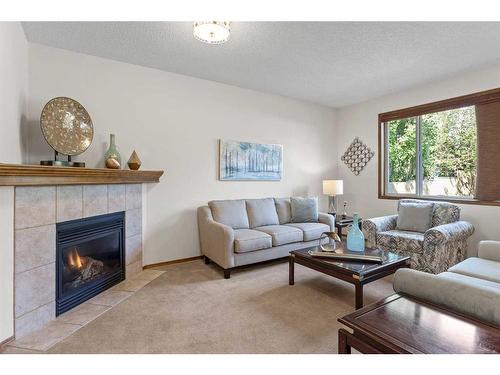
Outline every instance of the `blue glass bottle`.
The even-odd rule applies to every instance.
[[[347,249],[351,251],[356,251],[361,252],[365,250],[365,240],[363,232],[359,229],[359,217],[358,213],[353,213],[353,223],[351,228],[348,233],[347,238]]]

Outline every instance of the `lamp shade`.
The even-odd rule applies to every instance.
[[[343,193],[343,180],[323,180],[323,194],[328,195],[342,195]]]

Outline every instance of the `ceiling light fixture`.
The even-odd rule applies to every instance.
[[[225,42],[229,39],[230,33],[230,21],[195,21],[193,27],[193,34],[196,39],[205,43],[212,44],[221,44]]]

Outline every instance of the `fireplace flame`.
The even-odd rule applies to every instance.
[[[77,248],[75,248],[71,250],[71,251],[68,255],[68,264],[72,267],[77,268],[79,269],[83,267],[82,262],[77,250]]]

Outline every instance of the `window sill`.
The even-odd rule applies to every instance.
[[[471,199],[463,198],[463,199],[456,197],[424,197],[412,195],[387,195],[379,194],[378,199],[398,200],[403,199],[414,199],[430,201],[441,201],[459,204],[483,205],[488,206],[500,206],[500,201],[483,201],[475,199]]]

